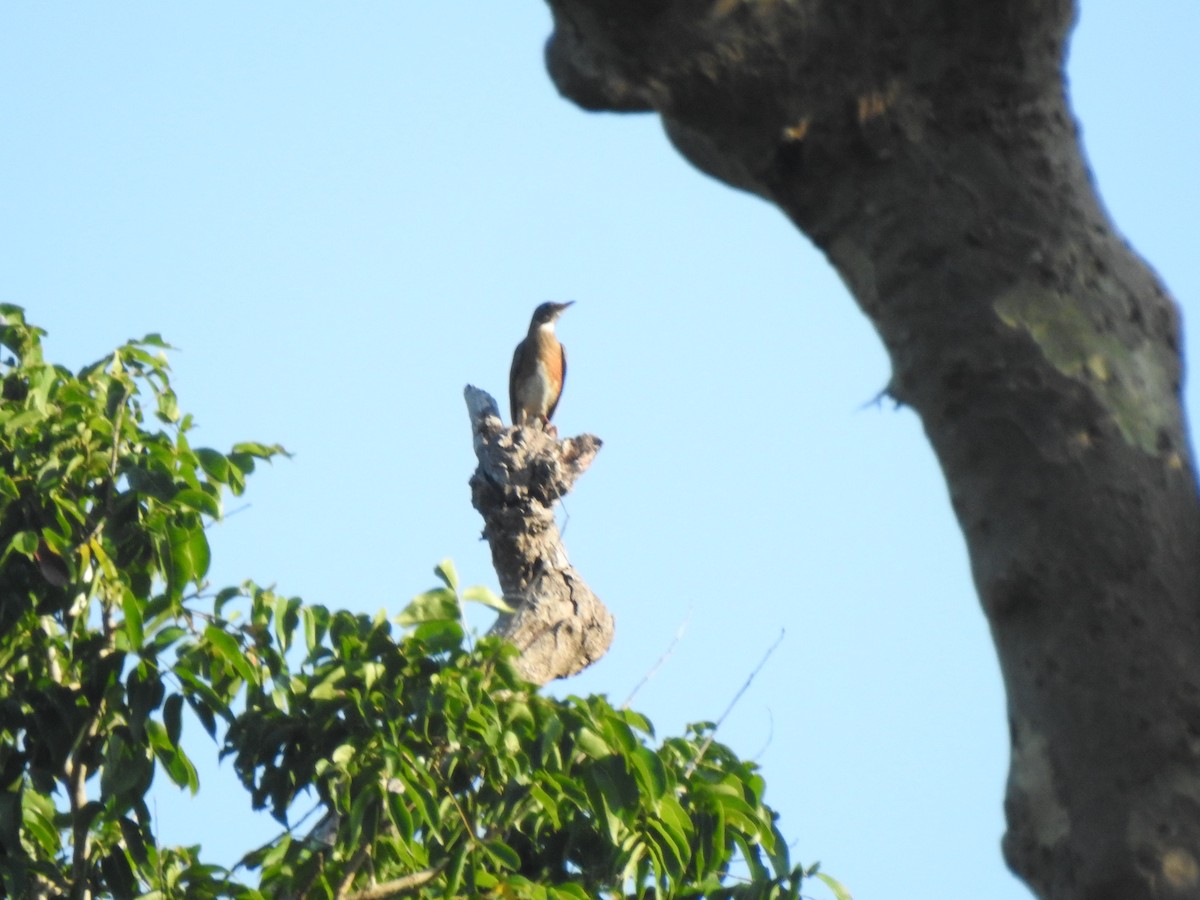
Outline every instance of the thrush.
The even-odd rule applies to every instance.
[[[555,321],[574,301],[564,303],[546,302],[537,307],[532,317],[527,335],[516,347],[510,371],[510,402],[514,426],[537,422],[544,426],[548,424],[559,402],[566,373],[566,354],[555,333]]]

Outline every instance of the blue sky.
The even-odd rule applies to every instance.
[[[7,4],[0,8],[0,209],[0,295],[49,331],[49,358],[78,368],[130,337],[159,331],[180,349],[171,356],[182,404],[200,423],[192,443],[222,447],[242,438],[281,442],[296,454],[254,476],[246,508],[213,532],[216,585],[252,578],[328,606],[394,611],[432,583],[431,566],[448,555],[466,583],[496,584],[466,484],[474,463],[461,387],[470,382],[503,398],[511,352],[539,301],[576,299],[558,329],[570,355],[570,378],[556,420],[561,433],[594,432],[606,446],[568,501],[571,560],[618,618],[617,642],[603,662],[555,690],[625,697],[687,622],[682,642],[634,702],[665,735],[720,713],[782,628],[788,636],[724,725],[719,737],[760,762],[798,859],[820,861],[862,900],[965,896],[993,900],[1028,897],[999,857],[1007,744],[1002,685],[944,486],[914,413],[870,405],[889,375],[879,341],[823,258],[772,207],[699,175],[671,150],[654,117],[584,114],[559,98],[541,68],[550,15],[542,4],[276,3],[248,4]],[[1200,7],[1187,0],[1146,5],[1085,2],[1069,65],[1073,99],[1101,193],[1119,228],[1160,273],[1184,308],[1188,347],[1197,345],[1190,305],[1200,292],[1195,250],[1200,128],[1194,115]],[[202,843],[223,863],[274,833],[273,822],[252,816],[197,727],[191,744],[206,784],[195,802],[164,787],[155,796],[164,841]]]

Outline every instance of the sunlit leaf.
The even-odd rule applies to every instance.
[[[457,595],[450,589],[441,588],[431,590],[417,596],[402,610],[395,620],[401,625],[410,626],[425,622],[444,620],[458,621],[461,615]]]
[[[194,450],[195,455],[208,478],[217,483],[224,484],[228,482],[230,466],[225,455],[213,449],[200,447]]]
[[[62,845],[58,829],[54,822],[55,814],[54,804],[49,798],[33,790],[26,790],[15,796],[20,796],[22,822],[27,832],[40,846],[47,856],[51,856],[58,853]]]
[[[489,840],[482,843],[483,850],[497,865],[505,869],[512,870],[519,869],[521,862],[519,855],[510,847],[501,840]]]
[[[123,630],[130,650],[136,651],[142,646],[144,639],[141,601],[130,591],[126,590],[123,594],[122,601],[122,610],[124,614]]]
[[[444,559],[434,569],[436,576],[452,591],[457,591],[458,580],[456,571],[451,559]]]
[[[225,662],[230,666],[247,682],[253,682],[255,678],[254,670],[245,656],[236,639],[213,624],[205,628],[204,635],[205,639]]]
[[[815,873],[815,877],[824,883],[832,892],[837,900],[853,900],[851,893],[844,885],[831,876],[823,872],[819,871]]]
[[[173,783],[181,787],[186,787],[195,795],[199,785],[197,774],[193,765],[181,748],[171,741],[166,728],[156,720],[150,719],[145,722],[145,729],[156,757],[166,770]]]
[[[507,614],[512,614],[516,610],[492,591],[484,586],[474,586],[464,589],[461,593],[461,597],[464,601],[477,603]]]
[[[451,897],[457,894],[460,886],[468,848],[465,840],[455,850],[447,873],[445,895]]]
[[[201,512],[215,519],[220,518],[221,512],[219,501],[204,490],[190,488],[179,491],[174,498],[174,503]]]

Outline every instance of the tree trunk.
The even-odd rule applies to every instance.
[[[1062,58],[1076,8],[1066,0],[874,0],[549,0],[556,26],[546,51],[550,74],[564,95],[588,109],[657,110],[676,148],[704,172],[774,202],[826,253],[883,339],[894,365],[889,394],[918,412],[942,467],[969,549],[975,582],[997,647],[1007,693],[1012,747],[1004,851],[1009,864],[1041,898],[1099,899],[1200,897],[1200,510],[1180,398],[1181,365],[1177,311],[1161,284],[1116,232],[1095,194],[1065,94]]]

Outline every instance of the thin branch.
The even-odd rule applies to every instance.
[[[767,737],[762,746],[753,754],[749,758],[757,762],[770,746],[773,742],[774,733],[773,720],[773,714],[769,708],[767,709],[769,729]]]
[[[359,848],[347,864],[343,877],[336,890],[335,900],[346,900],[356,875],[368,858],[370,848],[368,844]]]
[[[642,687],[649,682],[672,656],[676,647],[680,642],[690,622],[693,610],[689,608],[688,614],[678,627],[673,638],[664,652],[633,688],[621,705],[619,709],[628,709],[633,700]]]
[[[446,868],[444,863],[437,866],[416,872],[397,879],[368,887],[353,894],[348,895],[344,900],[387,900],[414,892],[437,877]]]
[[[247,502],[227,513],[222,514],[218,519],[211,519],[203,525],[204,531],[217,524],[225,521],[229,518],[245,511],[251,508],[252,504]]]
[[[87,860],[90,834],[88,824],[81,816],[81,811],[88,801],[86,786],[88,769],[81,758],[85,745],[98,731],[102,701],[94,707],[91,718],[65,764],[64,779],[66,784],[72,823],[72,900],[90,900],[91,894],[86,876]]]
[[[91,893],[87,890],[86,867],[89,831],[80,814],[87,802],[86,783],[86,766],[76,759],[68,764],[68,792],[73,828],[72,878],[73,886],[72,895],[79,900],[87,900]]]
[[[776,641],[768,649],[758,664],[750,673],[746,680],[717,720],[696,757],[688,766],[685,772],[685,777],[690,777],[715,739],[716,734],[723,722],[732,711],[740,699],[748,689],[756,675],[761,671],[773,653],[781,643],[787,632],[782,628]]]

